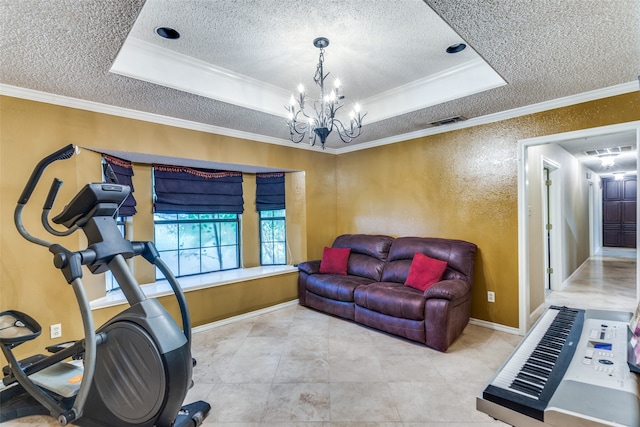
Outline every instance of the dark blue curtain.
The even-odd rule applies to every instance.
[[[234,213],[241,214],[243,211],[242,172],[233,172],[165,165],[154,165],[154,185],[156,197],[154,207],[155,212],[160,213]]]
[[[136,212],[136,201],[133,195],[134,189],[132,182],[132,176],[134,175],[131,162],[126,160],[103,154],[103,158],[105,162],[104,167],[106,168],[108,164],[113,171],[119,184],[130,186],[131,192],[120,207],[118,211],[118,216],[133,216]],[[105,171],[104,175],[108,181],[108,176]]]
[[[274,210],[285,209],[285,175],[282,171],[275,173],[260,173],[256,175],[256,205],[257,211]]]

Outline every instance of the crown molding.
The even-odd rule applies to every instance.
[[[307,144],[294,144],[289,140],[262,135],[155,114],[115,106],[32,90],[4,84],[0,84],[0,95],[13,97],[84,110],[171,126],[237,138],[250,140],[299,149],[310,150],[318,153],[318,149]],[[446,125],[426,129],[341,148],[326,148],[323,153],[337,155],[367,149],[413,139],[491,123],[581,103],[637,91],[639,86],[637,80],[609,87],[543,102]]]

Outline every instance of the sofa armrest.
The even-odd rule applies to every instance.
[[[437,298],[450,300],[454,300],[466,296],[470,291],[470,285],[465,281],[458,279],[451,279],[438,282],[427,289],[424,293],[427,299]]]
[[[298,265],[298,269],[303,272],[309,274],[315,274],[319,273],[320,264],[321,260],[312,260],[314,261],[310,261],[299,263]]]

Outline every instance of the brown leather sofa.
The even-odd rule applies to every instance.
[[[300,304],[324,312],[422,343],[437,350],[446,351],[467,325],[470,317],[471,291],[477,245],[465,241],[435,238],[405,237],[396,238],[380,235],[346,234],[335,238],[332,248],[350,248],[346,275],[320,273],[321,260],[303,262],[298,265],[299,272],[298,287]],[[404,284],[407,279],[413,258],[417,251],[431,258],[448,262],[441,280],[423,292]]]

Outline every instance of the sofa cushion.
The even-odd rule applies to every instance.
[[[380,280],[384,265],[388,255],[389,250],[394,239],[390,236],[380,235],[350,234],[344,234],[336,238],[332,246],[334,248],[351,248],[351,253],[348,263],[347,270],[347,274],[357,276],[365,277],[375,281]]]
[[[340,301],[350,302],[354,302],[354,292],[357,287],[370,284],[372,280],[362,277],[347,275],[325,274],[315,274],[307,277],[306,282],[306,290],[322,297]]]
[[[471,243],[459,240],[435,238],[407,237],[401,237],[394,240],[391,246],[381,279],[381,281],[390,281],[404,283],[407,279],[414,254],[419,252],[432,258],[447,262],[447,267],[443,276],[443,280],[452,279],[461,279],[472,284],[474,264],[477,246]]]
[[[441,280],[447,266],[446,262],[429,257],[419,252],[416,252],[413,259],[405,284],[424,292],[428,288]]]
[[[360,306],[372,311],[395,317],[414,320],[425,320],[425,315],[424,310],[426,298],[422,292],[414,288],[406,286],[402,283],[390,282],[377,282],[357,288],[354,293],[354,300],[357,306]]]
[[[347,275],[347,265],[350,253],[350,248],[331,248],[325,247],[323,251],[319,272],[327,274],[334,274]]]

